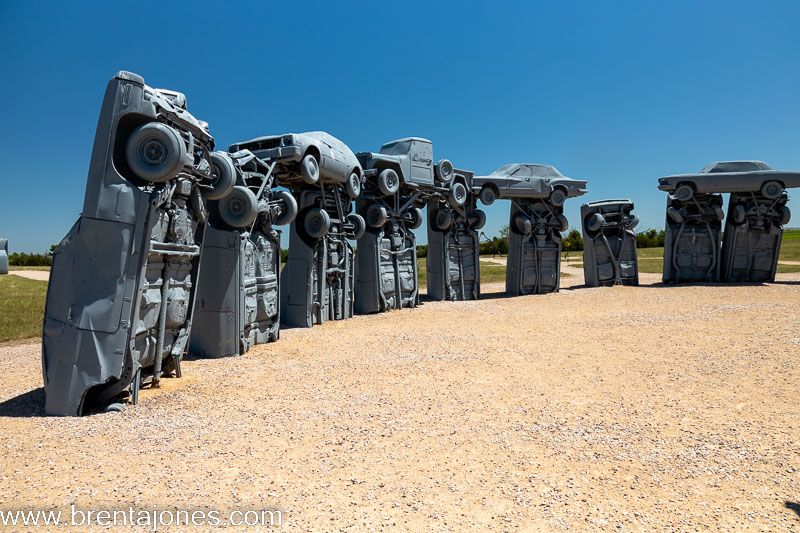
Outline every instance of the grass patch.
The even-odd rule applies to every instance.
[[[22,270],[41,271],[50,271],[52,267],[48,266],[9,266],[10,271]]]
[[[35,337],[39,337],[41,333],[47,282],[32,280],[13,275],[0,276],[0,342]]]

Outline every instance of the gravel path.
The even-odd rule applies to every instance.
[[[49,271],[37,270],[12,270],[7,274],[14,275],[34,280],[48,281],[50,273]]]
[[[185,362],[183,379],[167,379],[161,391],[143,391],[142,402],[123,413],[73,419],[41,418],[42,393],[38,343],[0,346],[0,509],[25,507],[66,508],[72,503],[85,508],[281,508],[287,525],[306,530],[425,529],[462,531],[468,529],[736,529],[798,529],[800,504],[800,430],[798,424],[800,369],[800,275],[792,274],[771,285],[575,289],[581,278],[564,278],[565,288],[558,294],[505,298],[500,283],[485,287],[486,298],[478,302],[426,303],[420,308],[358,318],[313,328],[284,330],[279,343],[259,346],[242,358]],[[657,282],[658,274],[642,276],[645,283]]]

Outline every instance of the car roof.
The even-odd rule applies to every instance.
[[[401,142],[410,141],[419,141],[433,144],[431,141],[425,138],[419,137],[406,137],[398,139],[390,141],[383,144],[382,147]]]
[[[758,160],[740,160],[738,161],[718,161],[705,166],[700,172],[703,173],[721,173],[744,172],[749,172],[767,170],[774,170],[769,165],[762,161]]]

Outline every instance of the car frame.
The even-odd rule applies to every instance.
[[[705,166],[700,172],[691,174],[679,174],[667,176],[658,179],[658,189],[672,194],[677,198],[683,201],[688,201],[696,194],[730,193],[758,191],[768,199],[778,199],[786,188],[800,187],[800,172],[775,170],[763,161],[755,160],[740,160],[738,161],[720,161]]]
[[[234,152],[245,149],[249,150],[257,157],[263,160],[275,161],[278,165],[274,172],[279,184],[289,186],[298,181],[308,185],[325,184],[344,184],[349,195],[354,199],[358,197],[363,183],[363,169],[358,159],[351,149],[343,142],[329,133],[322,131],[302,132],[263,136],[233,144],[229,147],[229,151]]]
[[[488,175],[475,176],[473,180],[473,186],[478,192],[478,196],[484,205],[491,205],[497,198],[510,199],[522,198],[541,199],[548,198],[551,204],[558,206],[563,205],[566,199],[583,195],[587,192],[588,181],[569,178],[560,173],[554,166],[540,163],[510,163],[500,167]]]

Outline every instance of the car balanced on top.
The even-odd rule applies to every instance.
[[[378,153],[364,152],[355,154],[364,169],[366,196],[373,200],[367,204],[363,212],[367,222],[372,227],[382,227],[389,218],[399,219],[407,223],[410,229],[417,229],[422,223],[421,208],[430,197],[437,195],[447,199],[453,206],[462,206],[466,202],[468,193],[467,185],[455,175],[452,164],[447,158],[433,164],[432,144],[429,140],[418,137],[409,137],[388,142],[383,145]]]

